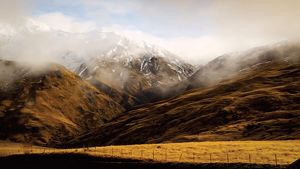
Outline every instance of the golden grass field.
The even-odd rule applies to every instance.
[[[0,142],[0,153],[2,156],[14,154],[33,153],[85,153],[97,156],[108,156],[137,159],[148,159],[158,161],[180,162],[215,163],[234,163],[238,162],[243,163],[272,164],[283,164],[289,164],[300,158],[300,140],[295,140],[293,141],[233,141],[211,142],[197,142],[179,143],[157,144],[130,145],[124,146],[89,147],[88,148],[68,149],[56,149],[32,146],[33,147],[15,143]]]

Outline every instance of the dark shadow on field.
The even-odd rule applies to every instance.
[[[41,169],[46,168],[50,168],[55,169],[60,168],[69,169],[78,168],[87,169],[91,168],[104,169],[285,169],[289,167],[285,166],[264,165],[248,164],[243,164],[239,163],[235,164],[203,164],[181,163],[162,163],[150,161],[144,161],[127,159],[95,157],[83,154],[32,154],[30,155],[14,155],[6,157],[1,157],[0,160],[1,168],[6,168],[10,169],[17,168],[28,169],[37,168]]]

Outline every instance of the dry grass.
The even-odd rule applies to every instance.
[[[293,141],[237,141],[215,142],[201,142],[179,143],[157,144],[143,144],[139,145],[117,146],[95,147],[72,149],[54,149],[39,147],[31,147],[29,146],[25,147],[21,144],[4,143],[0,143],[0,154],[2,155],[30,153],[86,153],[97,156],[110,156],[137,159],[148,159],[158,161],[185,162],[208,163],[212,162],[215,163],[238,163],[236,162],[245,163],[268,164],[276,164],[275,155],[276,153],[277,164],[289,164],[300,158],[300,140],[295,140]]]

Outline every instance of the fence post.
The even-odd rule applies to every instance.
[[[152,158],[154,162],[154,157],[155,149],[153,148],[152,154]]]
[[[193,161],[195,164],[195,152],[193,152]]]
[[[277,164],[277,154],[275,154],[275,164],[277,167],[278,162]]]
[[[251,155],[249,153],[249,163],[251,163]]]
[[[144,157],[144,150],[141,150],[141,159],[145,158]]]
[[[227,152],[227,163],[229,163],[229,156]]]
[[[168,149],[166,147],[165,154],[165,161],[167,161],[167,153]]]
[[[183,154],[182,150],[180,156],[179,160],[180,162]]]

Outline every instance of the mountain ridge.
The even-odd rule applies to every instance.
[[[41,71],[35,70],[21,63],[9,61],[0,61],[1,69],[0,67],[1,75],[13,74],[16,76],[9,76],[9,80],[14,77],[13,81],[5,82],[5,76],[1,76],[1,80],[0,85],[5,87],[0,87],[0,138],[3,140],[9,140],[19,142],[33,143],[39,145],[48,145],[57,144],[73,137],[77,135],[82,134],[110,120],[125,110],[124,108],[104,93],[98,90],[88,83],[84,81],[78,76],[67,70],[64,67],[54,64],[49,65]]]

